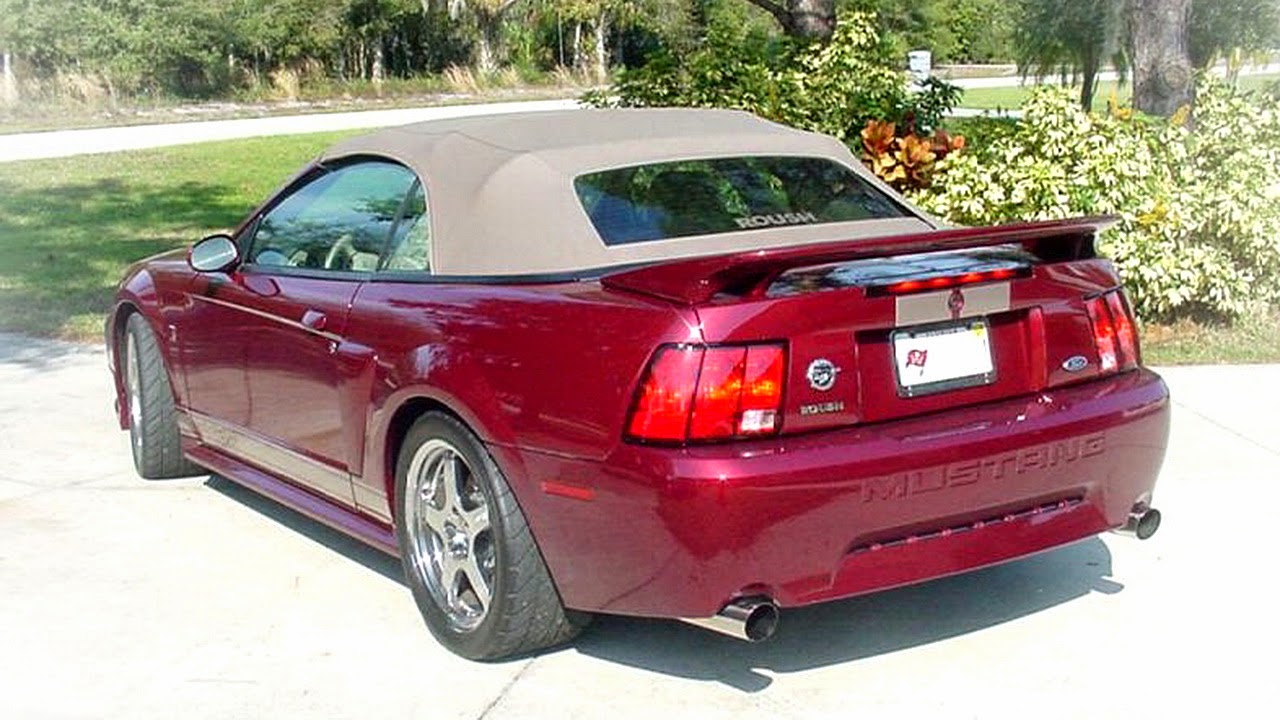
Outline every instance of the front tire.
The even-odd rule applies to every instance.
[[[135,313],[128,318],[123,341],[123,366],[132,453],[135,468],[140,476],[147,479],[165,479],[201,475],[204,471],[183,457],[173,394],[161,352],[151,328],[141,315]]]
[[[396,533],[407,581],[430,632],[448,649],[471,660],[495,659],[541,649],[568,641],[585,626],[586,616],[565,610],[522,513],[503,476],[479,440],[465,426],[446,414],[428,413],[409,429],[399,454],[396,469]]]

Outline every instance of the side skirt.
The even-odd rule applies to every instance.
[[[190,460],[237,484],[274,500],[308,517],[394,557],[399,557],[398,545],[393,531],[387,526],[359,515],[251,466],[221,454],[208,447],[184,438],[184,452]]]

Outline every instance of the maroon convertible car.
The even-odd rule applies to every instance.
[[[595,612],[676,618],[754,641],[771,635],[782,609],[842,598],[1011,560],[1112,529],[1147,538],[1160,523],[1150,501],[1166,445],[1170,405],[1163,381],[1141,366],[1132,312],[1111,263],[1095,254],[1095,237],[1110,221],[1094,218],[969,229],[945,228],[878,181],[834,138],[792,130],[743,113],[701,110],[605,110],[487,116],[406,126],[343,142],[303,170],[234,231],[136,264],[124,278],[106,328],[121,426],[130,430],[137,471],[150,479],[213,471],[403,559],[408,584],[432,633],[452,651],[471,658],[501,657],[564,642]]]

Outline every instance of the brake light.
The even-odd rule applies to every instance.
[[[786,355],[781,345],[692,346],[664,346],[655,355],[640,386],[628,423],[628,435],[637,439],[655,441],[711,440],[770,435],[779,430]]]
[[[1101,372],[1106,373],[1116,370],[1118,366],[1114,328],[1109,311],[1103,298],[1097,297],[1086,300],[1086,307],[1092,324],[1095,346],[1099,359]]]
[[[1097,297],[1086,300],[1086,308],[1090,319],[1101,372],[1105,373],[1136,367],[1140,361],[1136,329],[1127,304],[1120,290],[1114,290]]]
[[[1116,290],[1106,295],[1108,307],[1111,312],[1120,354],[1119,363],[1122,368],[1136,367],[1141,361],[1138,339],[1134,321],[1126,299],[1122,291]]]
[[[883,287],[883,292],[890,294],[906,294],[923,291],[944,289],[966,285],[1009,279],[1023,273],[1024,269],[1020,268],[1002,268],[986,271],[970,272],[957,275],[943,276],[924,279],[908,280],[890,284]]]
[[[704,438],[727,438],[735,434],[736,420],[743,388],[743,374],[746,352],[746,348],[713,348],[706,351],[697,384],[696,397],[689,429],[689,437]]]
[[[639,392],[628,426],[628,433],[634,437],[664,441],[681,441],[686,438],[695,387],[703,353],[702,349],[690,346],[671,346],[660,349],[651,362]]]

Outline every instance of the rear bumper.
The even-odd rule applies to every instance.
[[[759,442],[677,449],[622,445],[603,463],[495,447],[498,457],[512,453],[524,476],[512,479],[565,604],[576,609],[651,616],[708,617],[739,595],[769,595],[784,607],[809,604],[944,576],[1028,555],[1123,525],[1134,502],[1149,501],[1165,452],[1169,419],[1168,392],[1157,374],[1144,370],[1041,394],[886,423]],[[547,488],[581,488],[570,497]]]

